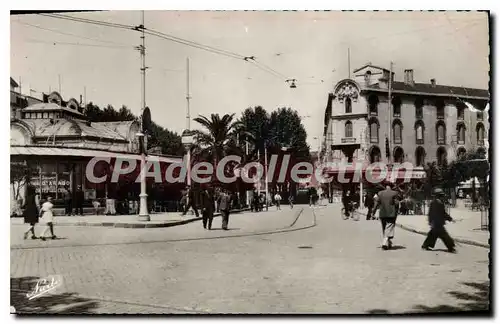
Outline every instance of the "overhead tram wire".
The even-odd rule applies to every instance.
[[[62,19],[77,22],[84,23],[113,28],[123,29],[137,31],[141,31],[144,29],[144,33],[184,45],[189,46],[209,52],[235,59],[243,60],[249,63],[253,63],[259,69],[281,79],[287,79],[286,76],[267,66],[259,62],[257,62],[253,56],[245,56],[229,51],[220,49],[192,41],[187,40],[174,36],[157,31],[145,28],[142,26],[137,26],[114,23],[110,23],[97,20],[69,16],[58,14],[52,14],[40,13],[39,15],[58,19]],[[254,58],[251,60],[247,59],[249,58]]]
[[[35,40],[27,39],[29,40],[25,40],[25,42],[39,44],[44,44],[56,46],[59,45],[66,45],[75,46],[92,47],[107,48],[116,49],[129,49],[133,50],[135,48],[132,46],[120,45],[114,45],[94,44],[77,43],[65,42],[57,42],[43,41]]]
[[[107,40],[103,40],[96,38],[87,37],[80,35],[69,33],[63,32],[58,30],[47,28],[19,21],[13,21],[16,23],[23,25],[28,26],[42,30],[48,31],[64,35],[80,38],[94,41],[104,43],[114,44],[117,45],[128,46],[127,44],[121,43],[116,42]]]

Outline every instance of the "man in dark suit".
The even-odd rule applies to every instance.
[[[75,205],[75,211],[76,215],[84,216],[83,215],[83,209],[84,197],[84,193],[80,185],[79,186],[78,184],[77,189],[75,192],[75,199],[74,197]]]
[[[383,239],[382,248],[385,250],[392,248],[392,240],[394,236],[394,233],[397,215],[397,206],[399,202],[399,197],[398,193],[392,189],[390,184],[387,184],[385,190],[380,191],[378,194],[378,203],[380,207],[379,216],[382,225],[383,235]]]
[[[221,213],[222,219],[222,229],[227,231],[228,227],[229,215],[231,203],[231,199],[229,193],[228,195],[227,191],[223,189],[220,194],[219,199],[219,209]]]
[[[422,249],[427,250],[433,249],[438,238],[440,238],[446,246],[449,252],[454,253],[456,252],[455,248],[455,244],[453,240],[449,235],[444,226],[446,221],[454,221],[447,212],[445,207],[444,200],[444,192],[439,188],[434,189],[434,198],[430,205],[429,210],[428,218],[429,224],[431,228],[422,246]]]
[[[202,206],[203,228],[204,228],[206,229],[208,224],[208,229],[211,230],[214,213],[215,207],[214,198],[210,190],[206,189],[202,192],[201,199]]]

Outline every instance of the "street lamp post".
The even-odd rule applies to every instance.
[[[182,143],[184,146],[186,150],[186,160],[187,178],[188,200],[189,200],[189,196],[191,189],[191,148],[194,142],[194,137],[191,131],[186,129],[182,134]],[[189,201],[187,202],[189,205]]]
[[[139,139],[140,148],[141,156],[141,174],[140,172],[141,180],[141,192],[139,196],[140,198],[139,214],[138,219],[141,221],[150,221],[150,216],[148,212],[147,198],[148,196],[146,192],[146,169],[145,171],[146,165],[146,157],[147,139],[143,131],[136,134]]]

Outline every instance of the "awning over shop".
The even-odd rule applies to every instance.
[[[105,151],[88,149],[84,149],[65,147],[52,147],[30,146],[11,146],[10,152],[11,156],[62,156],[85,157],[119,158],[124,159],[133,159],[138,160],[142,157],[137,154],[126,153]],[[167,163],[182,163],[182,157],[169,157],[152,155],[148,155],[147,158],[150,161],[157,161]]]

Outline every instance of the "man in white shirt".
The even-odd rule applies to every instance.
[[[275,203],[276,201],[277,210],[280,210],[280,205],[282,197],[281,197],[279,193],[276,193],[274,197]]]

